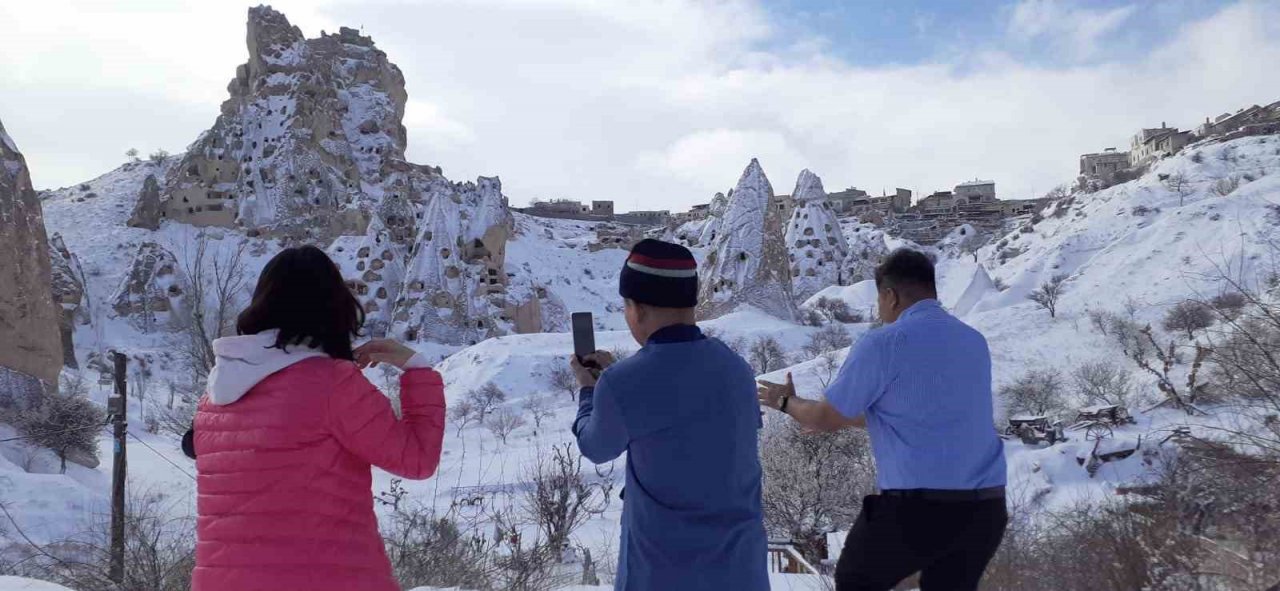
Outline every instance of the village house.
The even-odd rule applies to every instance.
[[[517,210],[530,215],[541,217],[590,221],[609,221],[614,219],[614,201],[599,200],[593,201],[589,207],[578,200],[560,199],[555,199],[548,201],[534,201],[529,207]]]
[[[1129,152],[1118,152],[1113,146],[1101,152],[1081,155],[1079,165],[1079,174],[1088,177],[1108,178],[1117,172],[1129,168]]]
[[[992,202],[996,201],[995,184],[993,180],[976,180],[959,184],[954,187],[954,197],[957,205],[984,203]]]
[[[655,211],[634,211],[614,215],[613,219],[620,223],[645,226],[659,226],[667,224],[671,217],[670,210],[657,210]]]
[[[1185,132],[1167,126],[1163,121],[1162,126],[1158,128],[1143,128],[1131,140],[1131,148],[1129,152],[1129,164],[1131,168],[1144,166],[1157,159],[1177,153],[1184,146],[1191,142],[1196,135],[1191,132]]]

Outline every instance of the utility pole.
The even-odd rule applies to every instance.
[[[127,432],[127,405],[126,358],[123,353],[113,352],[115,387],[114,395],[108,400],[108,411],[112,418],[114,443],[112,488],[110,560],[108,578],[118,584],[123,583],[124,577],[125,519],[125,486],[127,474],[126,442]]]

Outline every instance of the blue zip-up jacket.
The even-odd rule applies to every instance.
[[[734,591],[767,591],[769,586],[766,562],[767,541],[761,507],[761,468],[758,455],[759,410],[753,371],[747,363],[720,341],[706,338],[695,325],[673,325],[655,332],[639,352],[605,370],[594,389],[585,387],[580,394],[580,410],[573,427],[582,455],[599,464],[628,453],[616,591],[724,589]]]

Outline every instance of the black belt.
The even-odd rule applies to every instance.
[[[1001,499],[1005,498],[1005,486],[1000,486],[969,490],[923,489],[890,489],[881,491],[880,495],[887,497],[908,498],[932,501],[954,502],[959,501],[975,501]]]

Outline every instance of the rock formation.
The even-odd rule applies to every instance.
[[[514,226],[499,179],[481,177],[477,183],[438,183],[430,192],[412,249],[392,321],[394,336],[412,341],[423,340],[460,344],[511,332],[516,308],[529,302],[509,300],[507,292],[508,279],[505,269],[506,242]],[[527,327],[537,332],[541,327]]]
[[[848,255],[844,263],[843,277],[846,284],[853,284],[866,279],[873,279],[875,269],[890,251],[886,243],[886,234],[883,229],[873,224],[863,222],[852,227],[846,238],[848,242]]]
[[[238,67],[214,127],[201,135],[163,181],[161,216],[199,225],[238,226],[260,233],[298,241],[327,243],[336,236],[364,233],[371,213],[384,198],[413,199],[415,176],[438,174],[438,169],[412,166],[403,160],[407,133],[401,122],[407,97],[401,72],[370,39],[345,26],[336,34],[308,39],[280,13],[262,5],[248,10],[248,62]],[[383,220],[393,229],[414,219]]]
[[[162,209],[159,184],[155,176],[149,174],[146,178],[131,216],[127,223],[128,226],[155,230],[159,228],[162,215]]]
[[[40,393],[45,385],[56,385],[63,362],[63,350],[59,334],[60,313],[51,295],[51,269],[46,232],[40,203],[34,190],[24,158],[0,122],[0,406],[18,403]]]
[[[697,245],[708,245],[715,241],[728,205],[728,197],[723,193],[717,192],[709,205],[709,209],[708,216],[702,227],[701,232],[697,239]]]
[[[60,308],[60,319],[59,326],[61,334],[63,361],[67,367],[78,368],[74,345],[74,333],[76,324],[88,324],[90,320],[87,307],[83,305],[85,290],[83,279],[84,273],[77,258],[68,250],[60,234],[55,234],[50,237],[48,245],[51,267],[51,281],[53,302]]]
[[[818,176],[806,169],[800,173],[792,195],[796,205],[787,227],[785,241],[788,248],[793,290],[796,297],[804,301],[820,290],[829,286],[846,284],[847,280],[843,267],[848,254],[848,244]]]
[[[795,305],[792,297],[791,280],[785,243],[783,214],[775,200],[772,188],[757,160],[753,159],[730,194],[719,230],[702,265],[700,292],[699,318],[711,319],[732,311],[742,305],[751,305],[775,316],[790,320],[795,316]]]
[[[379,217],[375,217],[364,236],[346,237],[339,238],[329,249],[330,256],[339,266],[353,293],[360,301],[366,313],[366,329],[375,337],[387,336],[393,309],[401,288],[409,249],[395,239]]]
[[[175,328],[185,308],[185,295],[180,267],[176,258],[171,252],[154,242],[143,242],[139,247],[128,272],[110,299],[113,310],[118,317],[123,317],[140,330],[148,332]]]

